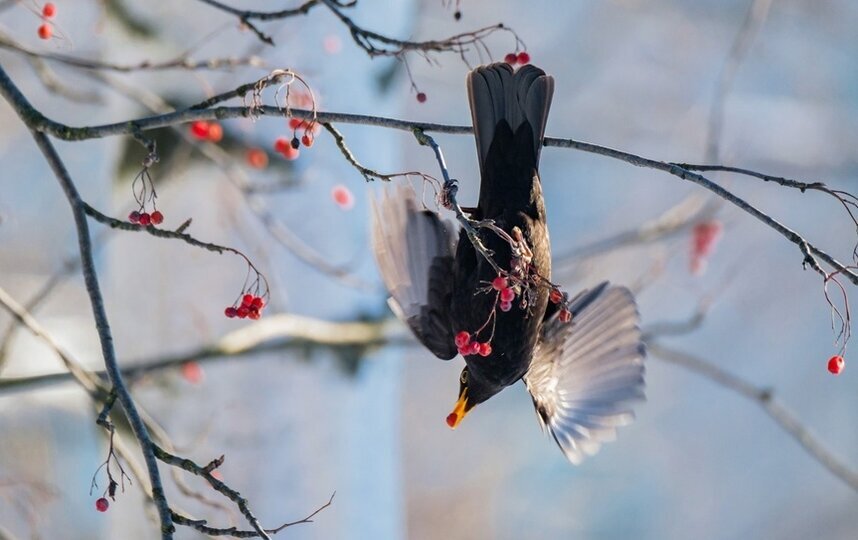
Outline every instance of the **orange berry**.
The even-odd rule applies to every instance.
[[[41,39],[46,40],[51,38],[53,34],[52,26],[46,22],[38,27],[38,35]]]

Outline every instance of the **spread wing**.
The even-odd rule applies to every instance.
[[[451,244],[452,237],[435,212],[419,208],[413,192],[410,188],[400,187],[396,189],[385,189],[379,200],[373,200],[373,251],[384,283],[391,296],[388,303],[396,315],[409,326],[420,342],[441,359],[450,360],[457,354],[449,311],[452,285],[453,260]]]
[[[615,438],[617,427],[628,423],[634,418],[631,402],[644,399],[644,363],[645,351],[638,325],[639,318],[633,295],[628,289],[603,283],[594,289],[582,292],[569,304],[574,318],[568,323],[559,322],[557,313],[545,322],[540,343],[524,380],[533,400],[542,428],[549,431],[569,461],[578,465],[586,456],[595,454],[603,443]]]

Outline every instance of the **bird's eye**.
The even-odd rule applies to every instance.
[[[468,380],[468,372],[463,370],[460,376],[460,383],[464,385],[465,384],[467,384]]]

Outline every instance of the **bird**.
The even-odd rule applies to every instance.
[[[539,166],[540,155],[554,90],[554,78],[530,63],[516,70],[505,62],[476,67],[466,78],[480,173],[480,190],[476,206],[462,209],[476,227],[482,250],[478,250],[463,227],[456,235],[455,227],[419,200],[411,187],[386,188],[372,202],[372,248],[392,311],[435,356],[448,361],[461,354],[466,362],[459,378],[458,398],[446,424],[455,430],[470,410],[521,380],[531,396],[540,427],[551,435],[569,462],[577,464],[616,436],[616,429],[634,419],[633,404],[644,399],[645,353],[635,299],[629,289],[603,282],[572,297],[551,281],[551,248]]]

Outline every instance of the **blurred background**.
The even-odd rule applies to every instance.
[[[441,362],[412,342],[390,315],[369,248],[369,201],[379,186],[367,184],[324,131],[292,162],[273,152],[275,137],[292,135],[284,119],[222,121],[224,136],[217,144],[191,140],[187,126],[154,131],[162,160],[152,171],[167,229],[190,219],[196,238],[241,248],[271,282],[271,303],[260,323],[226,319],[222,313],[240,291],[247,267],[239,258],[196,249],[182,243],[90,225],[119,361],[125,368],[182,356],[193,362],[136,377],[132,389],[140,405],[165,429],[180,452],[202,464],[224,453],[223,479],[246,496],[266,527],[303,518],[337,492],[331,508],[280,535],[291,538],[459,539],[578,538],[699,538],[854,539],[858,534],[858,493],[811,456],[754,401],[654,354],[647,362],[647,401],[637,408],[638,418],[596,456],[574,467],[540,431],[524,385],[513,386],[479,408],[453,433],[443,421],[455,401],[462,359]],[[503,22],[517,31],[533,61],[557,79],[548,132],[667,161],[725,163],[858,192],[858,5],[848,0],[651,0],[555,1],[467,0],[447,6],[440,0],[361,1],[347,13],[365,28],[400,38],[435,39]],[[757,220],[676,177],[580,151],[546,148],[541,165],[558,281],[571,291],[608,279],[637,289],[644,328],[687,322],[705,310],[701,323],[656,343],[692,354],[774,395],[817,440],[853,471],[858,467],[858,372],[848,366],[838,378],[826,372],[826,360],[838,351],[819,274],[802,270],[800,250]],[[406,55],[408,68],[395,58],[369,58],[325,6],[306,16],[257,24],[277,45],[265,46],[231,16],[201,2],[57,1],[54,39],[38,39],[39,3],[0,1],[0,63],[33,104],[49,117],[74,126],[116,122],[188,105],[286,67],[303,74],[324,110],[455,124],[469,124],[464,78],[468,67],[457,54]],[[75,383],[23,381],[64,370],[53,352],[21,327],[12,333],[7,312],[0,315],[0,537],[157,539],[157,526],[136,482],[102,515],[93,506],[107,479],[90,495],[91,478],[108,453],[93,403]],[[5,103],[0,108],[0,287],[24,304],[52,281],[55,285],[32,313],[59,344],[91,369],[103,367],[91,312],[75,261],[77,245],[68,204],[27,130]],[[837,201],[819,193],[801,193],[744,176],[708,175],[842,260],[850,260],[856,228]],[[275,314],[382,324],[390,345],[337,347],[276,341],[267,353],[196,359],[193,352],[243,328],[280,321]],[[131,184],[145,151],[128,137],[55,144],[87,202],[120,219],[134,208]],[[405,131],[337,124],[357,159],[374,170],[438,172],[432,154]],[[21,53],[21,49],[129,65],[187,56],[195,60],[259,57],[253,64],[214,70],[118,71],[77,68]],[[471,136],[437,135],[465,206],[475,201],[478,173]],[[215,526],[243,525],[236,511],[211,508],[181,493],[166,467],[162,467],[171,503]],[[694,227],[704,222],[721,228],[720,243],[692,272]],[[517,48],[509,33],[486,39],[495,61]],[[267,169],[249,167],[245,151],[258,147],[270,154]],[[290,1],[232,3],[241,8],[279,9],[300,4]],[[185,478],[190,487],[215,498],[199,479]],[[176,538],[199,538],[199,533],[180,526]],[[474,66],[489,59],[472,52],[465,56]],[[351,202],[331,196],[347,189]]]

